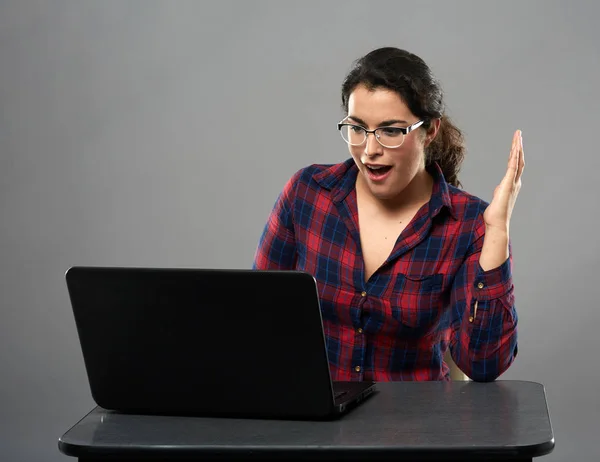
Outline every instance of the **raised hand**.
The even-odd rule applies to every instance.
[[[515,203],[522,184],[521,178],[524,168],[524,156],[522,136],[522,132],[518,129],[514,134],[506,173],[500,184],[495,188],[492,200],[490,204],[485,211],[483,217],[486,225],[486,229],[492,229],[508,233],[510,220]]]

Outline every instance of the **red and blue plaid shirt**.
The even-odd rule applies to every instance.
[[[300,170],[289,180],[277,200],[261,236],[253,265],[254,269],[300,270],[312,274],[317,281],[332,380],[345,381],[449,380],[449,369],[443,358],[448,347],[457,366],[472,379],[478,381],[493,381],[510,366],[517,354],[517,319],[511,270],[512,255],[498,268],[484,272],[479,263],[485,228],[482,215],[488,203],[448,184],[438,166],[431,169],[434,185],[429,203],[421,208],[399,237],[387,261],[365,282],[363,261],[361,254],[355,184],[358,170],[352,159],[336,165],[314,165]]]

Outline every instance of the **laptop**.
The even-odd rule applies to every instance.
[[[68,269],[65,277],[92,397],[99,407],[124,413],[163,415],[184,415],[316,420],[337,418],[360,403],[375,391],[375,382],[335,382],[331,380],[316,281],[311,274],[298,271],[223,269],[105,267],[75,266]]]

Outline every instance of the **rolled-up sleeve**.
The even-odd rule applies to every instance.
[[[475,381],[493,381],[508,369],[516,357],[518,349],[517,344],[517,326],[518,318],[515,305],[514,288],[512,274],[512,249],[508,259],[500,266],[484,272],[479,263],[484,236],[480,236],[472,245],[454,280],[451,297],[452,309],[452,334],[450,348],[453,359],[459,368],[470,378]]]

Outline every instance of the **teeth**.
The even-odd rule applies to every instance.
[[[383,166],[369,166],[367,167],[373,170],[377,170],[385,167]]]

